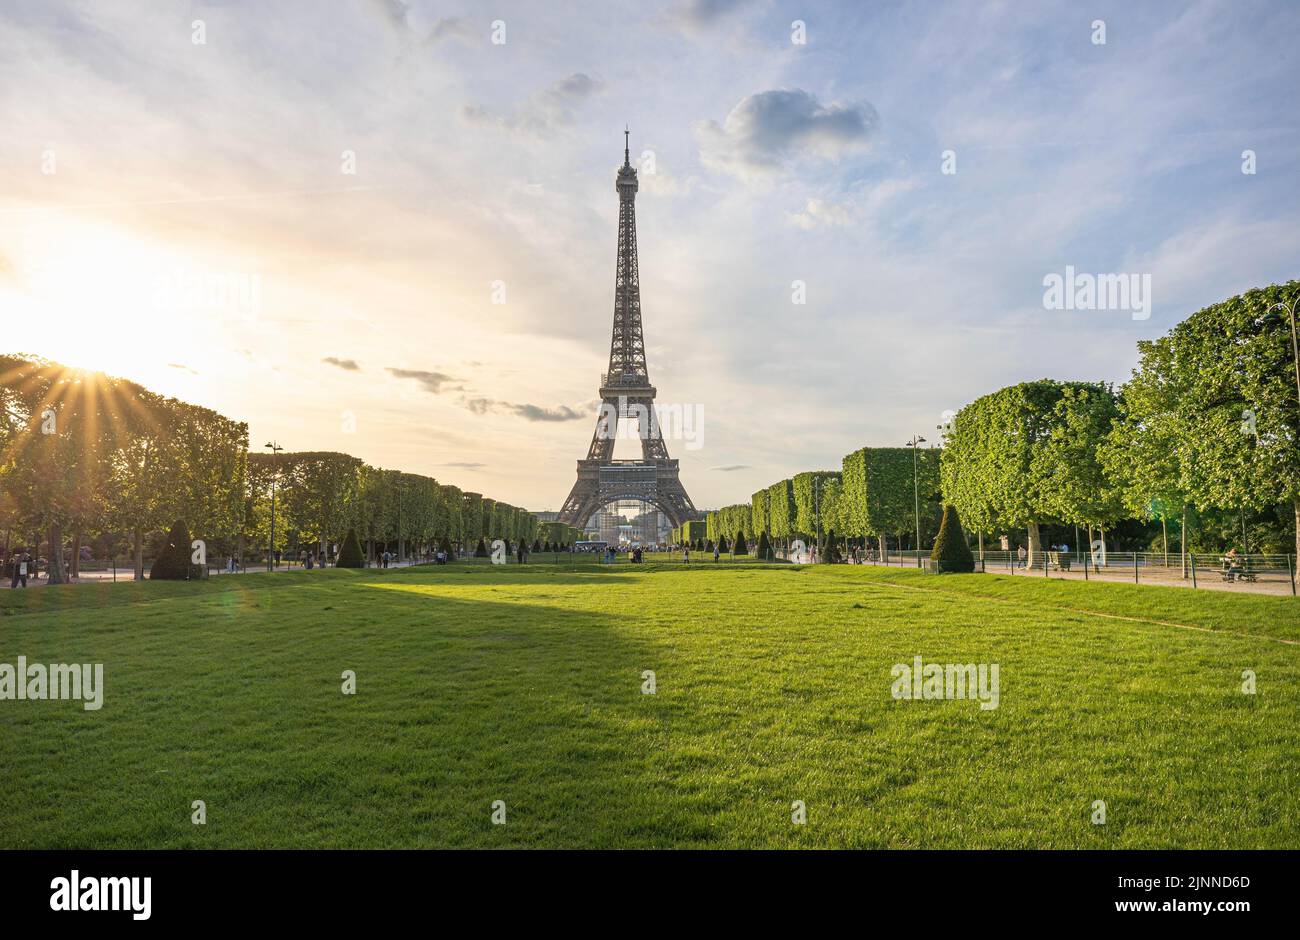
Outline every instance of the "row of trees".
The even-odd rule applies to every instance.
[[[145,548],[178,519],[185,520],[192,536],[206,540],[210,552],[243,555],[246,546],[269,548],[274,524],[277,548],[326,553],[354,527],[373,557],[377,545],[395,546],[400,557],[411,546],[430,546],[442,540],[463,544],[496,538],[533,543],[540,533],[538,519],[523,509],[419,475],[369,466],[356,457],[336,452],[248,453],[248,427],[213,411],[152,393],[136,383],[24,356],[0,355],[0,528],[7,542],[48,543],[50,580],[57,584],[76,572],[82,541],[103,535],[115,553],[119,538],[128,543],[137,579],[143,577]],[[63,554],[70,540],[73,571],[64,571]]]
[[[1284,518],[1300,555],[1300,395],[1294,333],[1283,305],[1300,296],[1300,282],[1251,291],[1198,311],[1158,340],[1138,343],[1140,361],[1129,382],[1118,389],[1107,383],[1042,380],[1007,387],[979,398],[960,410],[944,430],[943,448],[862,448],[843,457],[841,470],[804,472],[753,493],[749,505],[729,506],[707,515],[707,539],[766,533],[775,538],[878,537],[883,554],[887,535],[904,540],[914,531],[919,507],[922,545],[936,534],[945,500],[957,509],[966,530],[980,534],[1026,531],[1030,553],[1042,551],[1042,525],[1077,526],[1091,537],[1116,525],[1176,524],[1185,550],[1189,520],[1205,520],[1211,530],[1217,518],[1239,513],[1243,530],[1247,512],[1265,520]]]
[[[920,449],[902,448],[862,448],[844,456],[840,470],[806,471],[752,493],[750,502],[732,505],[707,513],[703,521],[686,523],[674,530],[674,540],[680,544],[711,546],[735,541],[739,536],[750,543],[761,540],[763,535],[786,546],[795,538],[819,545],[824,554],[829,545],[833,553],[842,539],[878,539],[883,553],[886,537],[896,537],[901,543],[914,539],[918,503],[923,541],[937,532],[941,515],[938,449]]]

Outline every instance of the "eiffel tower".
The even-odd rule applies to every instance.
[[[600,383],[601,410],[586,459],[577,461],[577,480],[559,514],[559,522],[580,528],[603,506],[622,499],[646,501],[665,514],[674,527],[700,516],[679,479],[678,460],[670,459],[657,421],[653,420],[656,389],[649,383],[643,335],[636,240],[635,197],[638,190],[637,171],[630,165],[629,132],[625,130],[625,162],[616,175],[616,190],[619,195],[619,222],[615,288],[615,306],[609,366]],[[613,455],[619,419],[637,419],[642,451],[641,460],[614,460]]]

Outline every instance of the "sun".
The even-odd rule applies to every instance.
[[[167,385],[176,378],[178,368],[200,372],[211,363],[224,319],[212,304],[238,302],[241,296],[260,301],[260,285],[220,284],[212,272],[212,265],[160,242],[119,227],[53,213],[24,220],[16,246],[5,249],[12,263],[0,278],[0,297],[22,327],[7,331],[6,349],[38,354],[65,364]]]

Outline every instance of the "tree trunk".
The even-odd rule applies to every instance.
[[[1100,563],[1102,567],[1106,567],[1107,563],[1107,557],[1106,538],[1104,526],[1099,526],[1100,554]]]
[[[1027,565],[1031,570],[1035,565],[1035,556],[1041,552],[1041,537],[1038,523],[1035,521],[1030,521],[1027,526],[1028,540],[1027,552],[1028,550]]]
[[[47,583],[52,584],[62,584],[67,582],[66,572],[64,568],[62,552],[62,541],[63,537],[61,524],[51,524],[48,529],[49,557],[47,572]]]
[[[1294,510],[1296,525],[1296,531],[1295,548],[1297,555],[1296,563],[1300,563],[1300,496],[1297,496],[1294,501]]]
[[[982,565],[984,561],[985,552],[984,547],[983,533],[981,529],[978,533],[978,541],[979,559]]]
[[[140,528],[136,527],[133,531],[133,578],[137,581],[144,581],[143,549],[142,533]]]
[[[1184,506],[1182,515],[1181,526],[1180,551],[1181,559],[1181,575],[1182,579],[1186,580],[1188,576],[1187,534],[1186,515],[1186,507]]]
[[[887,564],[887,540],[885,535],[882,534],[878,536],[879,542],[879,560],[881,564]]]
[[[70,575],[73,580],[79,577],[79,568],[81,541],[82,534],[80,527],[73,532],[72,540],[70,566]]]

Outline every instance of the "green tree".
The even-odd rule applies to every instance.
[[[950,504],[945,504],[940,529],[930,556],[935,570],[941,573],[974,571],[974,559],[966,540],[956,508]]]

